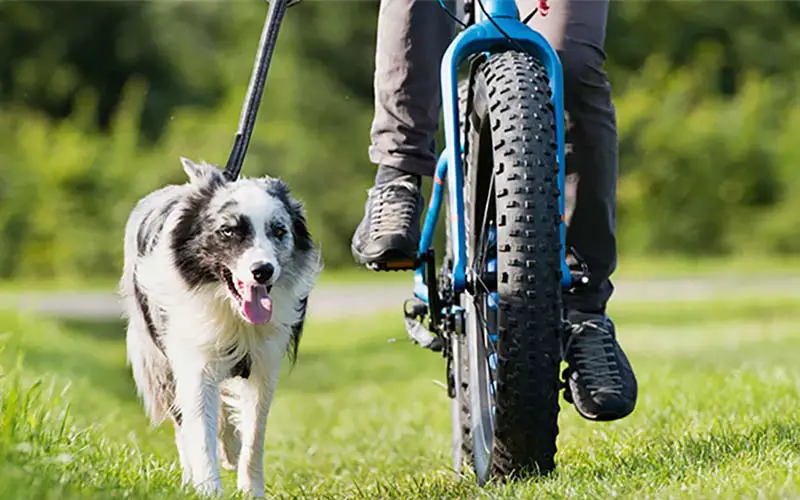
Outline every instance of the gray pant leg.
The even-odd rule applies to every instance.
[[[375,78],[375,113],[371,130],[370,160],[375,164],[389,166],[420,175],[432,175],[437,161],[434,142],[440,114],[440,85],[439,72],[441,59],[454,35],[454,23],[441,8],[436,0],[381,0],[378,19]],[[447,1],[448,6],[452,8],[452,0]]]
[[[614,291],[610,278],[616,266],[616,198],[618,143],[615,111],[611,98],[611,88],[603,66],[606,57],[604,48],[609,0],[550,0],[550,13],[546,17],[534,16],[529,25],[544,35],[558,51],[563,65],[565,84],[565,106],[568,117],[566,169],[571,178],[577,178],[577,190],[567,190],[567,212],[572,212],[567,234],[567,241],[586,262],[591,274],[591,284],[579,293],[565,296],[565,307],[588,311],[603,309]],[[531,11],[537,2],[529,0],[519,0],[519,7],[522,17]]]

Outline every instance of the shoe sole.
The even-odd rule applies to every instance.
[[[631,408],[630,411],[621,414],[604,412],[591,413],[582,408],[581,405],[575,403],[573,394],[571,394],[571,390],[568,386],[565,390],[564,399],[575,408],[576,412],[583,418],[590,421],[599,422],[611,422],[622,419],[630,415],[636,407]]]

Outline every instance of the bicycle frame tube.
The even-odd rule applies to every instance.
[[[520,20],[518,8],[515,0],[488,0],[482,4],[484,4],[484,8],[491,18],[496,20],[502,18]],[[480,6],[475,6],[478,22],[489,21]],[[477,0],[473,1],[477,4]]]
[[[447,222],[450,226],[453,258],[453,280],[454,292],[462,293],[466,286],[466,250],[463,190],[463,168],[461,158],[462,147],[459,136],[458,83],[458,66],[472,55],[520,46],[535,55],[544,65],[549,77],[555,113],[557,145],[559,208],[562,216],[560,226],[561,252],[561,283],[564,288],[572,287],[572,279],[566,261],[566,230],[564,198],[565,170],[563,79],[561,63],[555,50],[542,35],[522,23],[514,0],[485,0],[484,7],[493,20],[488,19],[478,7],[480,21],[459,33],[448,48],[443,58],[441,68],[441,85],[446,146],[437,165],[430,205],[424,223],[419,250],[420,257],[430,248],[442,202],[442,191],[445,179],[447,183],[449,212]],[[424,269],[418,269],[415,278],[415,293],[421,300],[427,300],[427,289],[424,285]],[[510,42],[505,35],[509,36],[514,42]]]
[[[444,184],[447,171],[447,157],[443,152],[439,157],[433,179],[433,188],[431,197],[424,221],[423,228],[419,245],[419,256],[421,257],[431,246],[442,204]],[[425,281],[425,270],[423,265],[418,268],[415,272],[415,279],[414,294],[422,300],[428,302],[428,290]]]

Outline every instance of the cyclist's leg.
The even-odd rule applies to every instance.
[[[439,70],[442,57],[454,34],[454,24],[435,0],[380,0],[374,80],[375,111],[371,129],[370,159],[375,165],[391,167],[419,175],[432,175],[436,161],[434,138],[439,120],[440,106]]]
[[[436,161],[434,142],[440,111],[439,71],[441,58],[453,36],[454,24],[435,0],[381,0],[379,15],[374,82],[375,112],[371,130],[370,160],[378,166],[376,185],[370,192],[365,208],[365,216],[354,234],[352,248],[356,260],[363,264],[415,256],[419,235],[419,223],[423,205],[419,189],[420,175],[432,175]]]
[[[565,347],[565,356],[570,365],[569,380],[571,396],[581,414],[587,418],[613,420],[626,416],[634,409],[637,393],[637,383],[627,358],[617,342],[612,322],[605,316],[605,307],[613,292],[610,277],[616,266],[616,227],[615,223],[618,143],[615,110],[611,98],[611,88],[603,66],[605,59],[604,47],[609,0],[553,0],[547,17],[534,16],[530,24],[544,35],[559,52],[564,71],[565,87],[565,106],[568,116],[566,169],[571,178],[577,179],[577,190],[567,190],[570,217],[567,241],[585,261],[591,274],[590,284],[585,290],[564,297],[572,328]],[[528,0],[521,0],[520,9],[524,16],[532,6]],[[608,356],[598,356],[598,343],[606,352]]]
[[[551,9],[546,17],[534,16],[529,25],[544,35],[558,51],[563,65],[565,81],[565,106],[568,116],[567,142],[568,146],[566,167],[568,176],[577,180],[577,191],[567,190],[568,195],[567,203],[572,213],[569,223],[568,242],[586,262],[591,272],[591,284],[579,294],[565,296],[567,308],[602,312],[613,291],[610,277],[616,266],[616,248],[615,223],[617,168],[617,135],[615,111],[611,98],[611,88],[603,68],[605,58],[604,47],[608,0],[550,0]],[[534,2],[521,1],[520,11],[526,13],[522,4]]]

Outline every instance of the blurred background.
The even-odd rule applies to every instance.
[[[265,11],[262,1],[208,1],[196,2],[77,2],[0,2],[0,280],[115,280],[120,268],[122,226],[136,198],[167,182],[184,182],[178,155],[224,164],[230,150]],[[684,258],[746,256],[769,256],[776,260],[800,252],[800,99],[800,3],[793,1],[710,2],[612,1],[607,40],[608,70],[614,90],[620,129],[619,241],[622,260],[639,256]],[[374,172],[366,155],[372,107],[372,77],[377,1],[308,1],[290,11],[283,26],[245,170],[246,175],[269,174],[287,179],[299,197],[308,200],[312,231],[323,243],[328,270],[352,267],[348,241],[362,214],[364,197]]]

